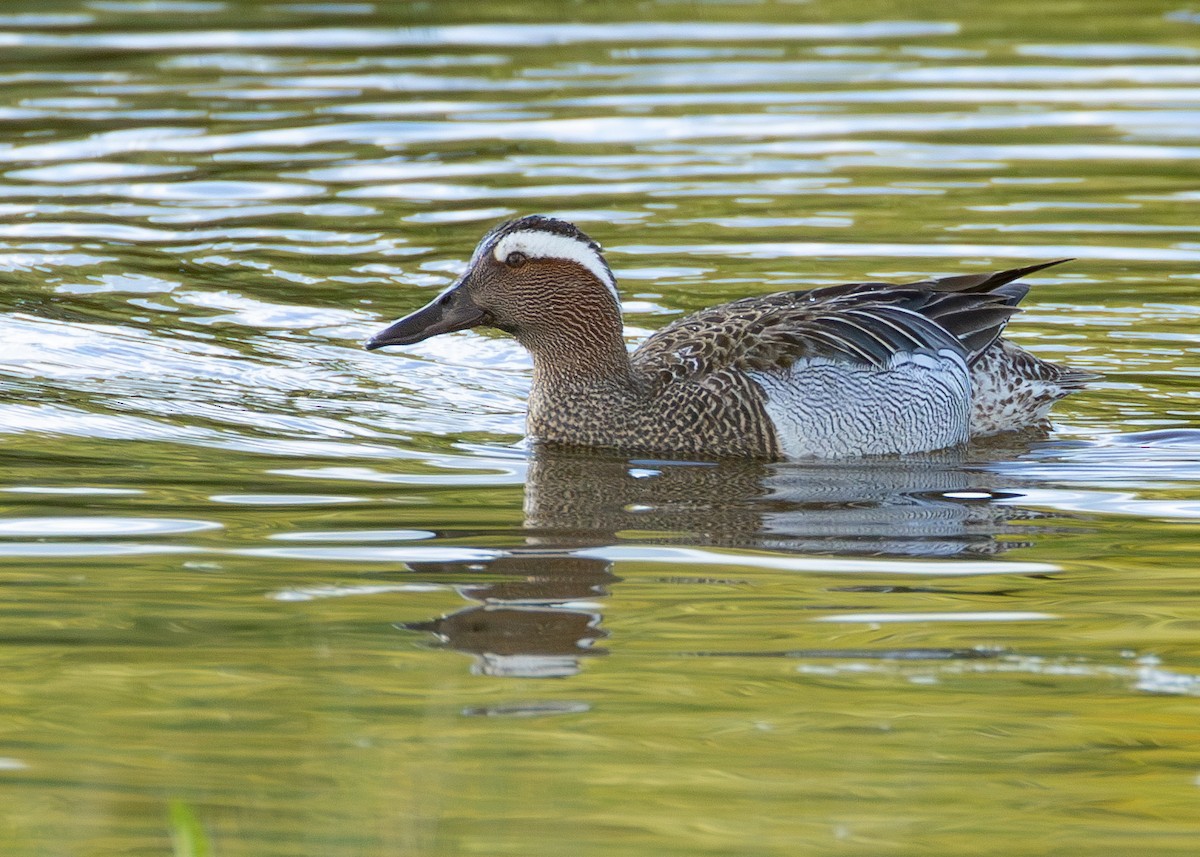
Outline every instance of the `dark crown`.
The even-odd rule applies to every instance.
[[[540,231],[571,238],[582,242],[599,253],[601,246],[572,223],[562,220],[541,215],[529,215],[502,223],[492,229],[481,244],[489,247],[505,236],[514,232],[527,231]]]

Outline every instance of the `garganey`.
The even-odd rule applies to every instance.
[[[617,282],[597,243],[569,222],[536,215],[505,222],[485,234],[463,275],[429,304],[398,321],[366,343],[368,349],[416,343],[441,333],[488,326],[512,334],[533,356],[533,374],[526,427],[531,441],[562,446],[597,447],[695,457],[749,456],[798,459],[923,452],[962,444],[973,438],[1044,425],[1051,405],[1097,376],[1040,359],[1000,336],[1029,287],[1016,281],[1062,260],[998,272],[960,275],[903,284],[855,283],[749,297],[696,312],[655,332],[630,353],[625,345]]]

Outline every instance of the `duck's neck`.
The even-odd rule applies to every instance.
[[[539,440],[566,444],[607,445],[607,439],[595,436],[598,426],[611,425],[613,417],[633,408],[640,394],[623,337],[620,318],[593,319],[586,329],[563,327],[519,335],[519,339],[532,355],[534,367],[527,426],[530,435]]]
[[[555,330],[520,336],[519,340],[532,355],[534,366],[534,388],[585,389],[589,387],[632,384],[632,372],[619,321],[602,326],[598,325],[585,332]]]

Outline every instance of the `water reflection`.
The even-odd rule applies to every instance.
[[[556,554],[519,553],[482,563],[410,563],[412,572],[469,577],[472,582],[456,586],[459,593],[476,605],[431,621],[403,624],[403,629],[430,632],[448,647],[477,656],[475,671],[486,675],[521,677],[564,677],[579,673],[581,657],[607,654],[593,645],[608,634],[599,627],[601,616],[591,599],[608,595],[608,587],[619,580],[612,572],[610,561]]]
[[[582,547],[632,539],[642,543],[677,543],[810,553],[923,557],[988,556],[1028,543],[1029,521],[1047,516],[1020,506],[993,502],[1014,497],[991,473],[969,465],[965,451],[955,450],[897,459],[823,463],[738,461],[716,463],[638,460],[592,454],[538,450],[531,460],[525,494],[525,520],[535,543]],[[1012,541],[998,537],[1017,533],[1023,537]]]
[[[555,853],[732,853],[918,850],[952,855],[983,836],[998,853],[1031,854],[1052,839],[1101,855],[1121,836],[1158,854],[1193,840],[1200,498],[1195,172],[1200,159],[1200,14],[1180,2],[1051,15],[1029,3],[906,6],[907,22],[872,21],[868,4],[632,1],[588,8],[588,24],[558,24],[546,4],[80,0],[71,4],[8,3],[0,15],[8,137],[0,145],[0,435],[0,620],[3,624],[0,780],[6,854],[77,853],[169,853],[163,801],[183,800],[213,836],[213,853],[366,854]],[[1108,380],[1060,407],[1057,440],[916,463],[724,466],[516,453],[529,381],[528,358],[511,340],[462,333],[383,360],[357,343],[449,282],[487,223],[537,210],[583,223],[609,246],[634,338],[683,313],[750,294],[862,279],[914,279],[1071,255],[1086,260],[1039,282],[1014,333],[1039,354],[1105,373]]]
[[[999,487],[999,477],[969,464],[966,451],[954,450],[907,458],[822,464],[749,461],[699,462],[637,460],[613,454],[536,449],[531,456],[525,493],[525,545],[499,557],[469,562],[409,562],[410,572],[450,581],[473,606],[432,620],[403,624],[402,629],[432,633],[447,647],[476,656],[475,672],[493,676],[564,677],[579,673],[582,657],[605,653],[594,644],[605,636],[599,602],[620,579],[613,573],[614,547],[627,548],[649,560],[656,545],[714,546],[788,553],[922,558],[987,557],[1030,544],[1030,537],[1060,519],[1010,502],[1022,495]],[[874,587],[872,591],[901,591],[904,587]],[[865,591],[852,585],[829,591]],[[906,656],[888,650],[879,657]]]

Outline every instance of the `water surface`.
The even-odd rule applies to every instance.
[[[0,833],[6,855],[167,854],[190,816],[218,855],[697,854],[1195,854],[1200,804],[1200,391],[1200,190],[1200,12],[1172,3],[990,4],[674,3],[539,4],[93,2],[9,3],[0,15],[0,271]],[[359,343],[448,284],[495,220],[532,211],[570,218],[603,242],[619,278],[631,343],[686,311],[752,293],[863,279],[924,278],[1073,256],[1075,263],[1038,274],[1011,337],[1035,352],[1106,376],[1056,409],[1054,432],[905,460],[824,464],[682,462],[526,451],[521,440],[530,362],[510,339],[473,331],[371,355]]]

